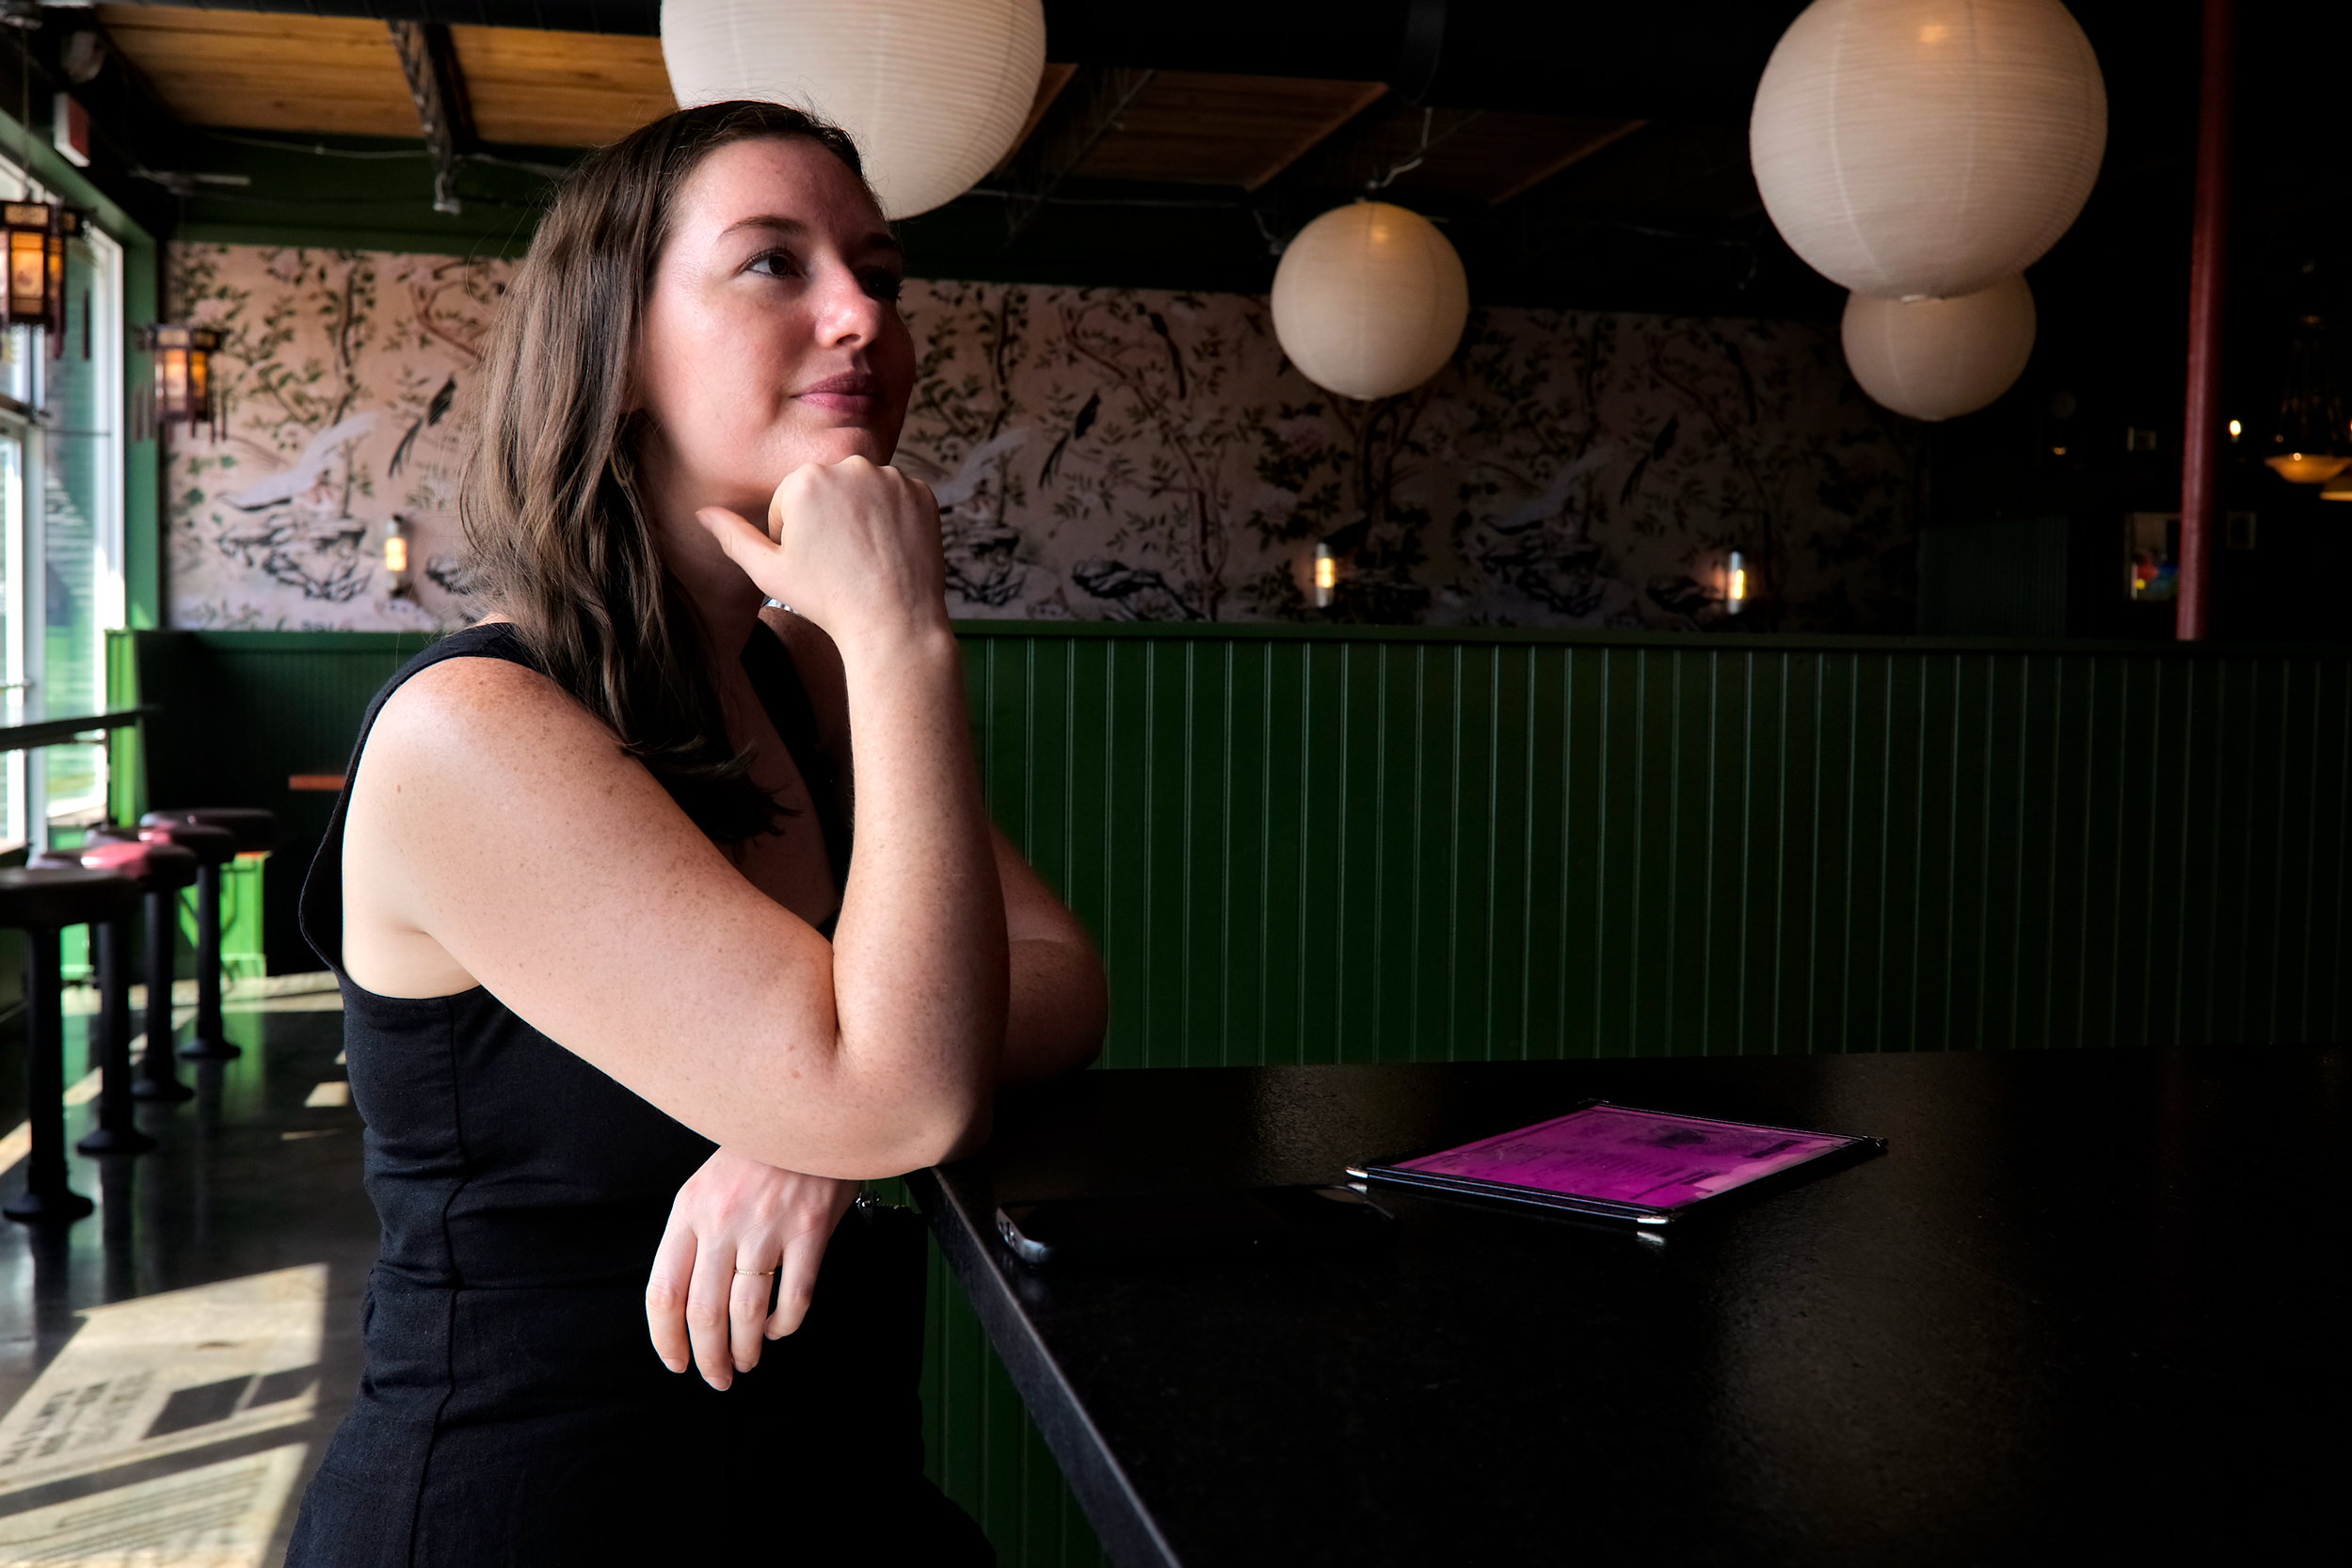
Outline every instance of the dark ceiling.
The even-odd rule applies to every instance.
[[[1198,0],[1164,7],[1048,0],[1049,91],[1021,150],[969,196],[904,225],[917,270],[936,276],[1263,290],[1287,234],[1372,184],[1446,226],[1482,301],[1830,318],[1842,296],[1795,261],[1764,217],[1748,168],[1744,124],[1756,76],[1798,0],[1647,0],[1640,5],[1508,0]],[[245,0],[239,6],[52,8],[29,39],[35,77],[73,85],[100,124],[99,178],[158,228],[513,249],[527,238],[551,169],[662,102],[653,0]],[[2108,158],[2085,217],[2033,274],[2051,344],[2084,335],[2083,355],[2136,384],[2177,364],[2196,103],[2196,0],[2081,0],[2073,8],[2102,57],[2112,104]],[[2246,8],[2241,25],[2239,324],[2269,342],[2268,314],[2329,299],[2347,263],[2343,119],[2328,73],[2352,42],[2352,8]],[[459,215],[431,210],[432,175],[383,28],[387,19],[431,23],[480,111],[458,151]],[[113,46],[70,54],[74,33],[93,28]]]

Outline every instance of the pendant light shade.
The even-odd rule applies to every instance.
[[[2321,316],[2302,316],[2290,345],[2287,379],[2265,463],[2290,483],[2322,486],[2352,467],[2352,426],[2347,424],[2347,407],[2334,370]]]
[[[2016,382],[2029,360],[2036,334],[2036,308],[2025,280],[2012,276],[1978,293],[1949,299],[1896,300],[1858,294],[1850,296],[1843,319],[1843,340],[1849,368],[1866,394],[1884,408],[1918,420],[1936,422],[1973,412],[1995,401]]]
[[[1750,149],[1758,187],[1771,220],[1796,253],[1816,271],[1856,293],[1899,298],[1969,296],[2026,269],[2070,228],[2089,195],[2104,151],[2106,103],[2099,63],[2081,28],[2059,0],[1816,0],[1785,32],[1764,72],[1753,104]]]
[[[676,101],[682,107],[734,99],[766,100],[799,107],[844,128],[856,140],[886,216],[894,219],[932,210],[964,193],[1005,155],[1026,121],[1042,77],[1046,36],[1041,0],[662,0],[661,28],[664,55]]]
[[[1371,400],[1406,392],[1427,380],[1445,365],[1459,343],[1469,311],[1465,273],[1455,248],[1427,218],[1390,203],[1362,201],[1327,212],[1302,229],[1284,251],[1273,280],[1271,306],[1275,333],[1285,354],[1308,380],[1341,396]]]

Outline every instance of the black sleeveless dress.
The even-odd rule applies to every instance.
[[[484,988],[436,999],[383,998],[352,983],[340,963],[345,789],[303,889],[304,934],[341,980],[352,1097],[366,1125],[364,1179],[383,1229],[364,1310],[366,1369],[360,1394],[302,1501],[287,1568],[556,1568],[606,1563],[727,1562],[964,1564],[995,1560],[978,1528],[922,1478],[916,1376],[923,1288],[918,1257],[853,1211],[828,1249],[806,1321],[724,1392],[662,1367],[648,1339],[642,1293],[673,1197],[715,1146],[520,1019]],[[762,627],[744,656],[756,687],[809,785],[840,877],[849,849],[808,701],[780,642]],[[418,670],[457,656],[533,662],[509,627],[462,630],[425,650],[392,678],[367,711],[352,768],[387,697]]]

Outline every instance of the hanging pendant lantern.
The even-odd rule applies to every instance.
[[[1325,213],[1303,228],[1283,252],[1272,287],[1270,309],[1278,343],[1294,366],[1312,383],[1347,397],[1369,401],[1409,392],[1433,376],[1453,356],[1464,330],[1469,304],[1465,269],[1453,247],[1434,225],[1416,213],[1385,202],[1361,201]]]
[[[1760,195],[1774,227],[1807,265],[1855,293],[1896,298],[1957,296],[1984,290],[2035,263],[2072,225],[2092,189],[2103,158],[2107,120],[2103,76],[2089,41],[2060,0],[1815,0],[1780,40],[1759,82],[1751,122],[1752,161]]]
[[[153,357],[152,422],[159,427],[176,424],[206,427],[210,434],[217,435],[217,406],[210,360],[221,344],[222,334],[216,328],[178,324],[158,324],[142,329],[139,345]]]
[[[663,54],[676,102],[682,107],[737,99],[781,103],[815,114],[851,134],[886,217],[894,220],[929,211],[965,193],[1006,154],[1028,120],[1044,72],[1046,31],[1042,0],[664,0],[659,17]]]
[[[2324,485],[2352,466],[2352,428],[2347,427],[2347,408],[2328,353],[2322,317],[2303,316],[2291,346],[2286,385],[2265,463],[2292,484]]]
[[[51,357],[61,357],[64,350],[65,278],[66,240],[82,232],[81,214],[53,202],[9,201],[0,204],[0,238],[6,246],[6,289],[0,292],[0,325],[34,327],[49,333]]]
[[[2036,339],[2037,318],[2032,293],[2023,278],[2008,278],[1976,293],[1952,298],[1900,301],[1856,293],[1848,296],[1841,334],[1848,367],[1864,392],[1882,407],[1915,419],[1933,423],[1968,414],[1988,406],[2008,391],[2025,370]]]

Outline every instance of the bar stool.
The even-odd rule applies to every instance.
[[[172,991],[179,907],[178,890],[189,883],[154,880],[145,888],[145,921],[148,997],[143,1020],[146,1042],[130,1093],[140,1101],[182,1101],[193,1097],[195,1090],[178,1079],[173,1054]],[[232,839],[225,830],[186,827],[175,834],[164,829],[133,829],[105,824],[88,830],[85,850],[102,844],[168,843],[195,858],[199,876],[209,856],[224,861],[234,854]]]
[[[101,1085],[96,1127],[74,1144],[88,1155],[136,1155],[155,1148],[156,1141],[136,1126],[131,1049],[132,1016],[129,998],[133,923],[128,913],[94,927],[101,1009],[100,1048]],[[142,894],[168,897],[196,881],[199,864],[193,853],[166,843],[94,841],[76,851],[47,850],[30,862],[37,867],[77,867],[112,872],[130,879]]]
[[[31,1137],[25,1190],[0,1208],[8,1218],[36,1224],[63,1224],[89,1214],[95,1205],[70,1187],[64,1144],[60,936],[65,926],[104,924],[124,919],[138,904],[138,889],[128,878],[111,872],[47,867],[0,870],[0,923],[24,933],[25,962],[26,1115]]]
[[[263,808],[200,808],[149,811],[139,820],[142,830],[164,830],[177,834],[189,827],[226,831],[233,838],[231,851],[216,861],[199,849],[197,975],[199,1006],[192,1038],[180,1054],[192,1060],[229,1059],[241,1054],[241,1048],[226,1039],[222,1015],[221,959],[222,923],[222,868],[238,854],[274,850],[280,839],[276,813]]]

